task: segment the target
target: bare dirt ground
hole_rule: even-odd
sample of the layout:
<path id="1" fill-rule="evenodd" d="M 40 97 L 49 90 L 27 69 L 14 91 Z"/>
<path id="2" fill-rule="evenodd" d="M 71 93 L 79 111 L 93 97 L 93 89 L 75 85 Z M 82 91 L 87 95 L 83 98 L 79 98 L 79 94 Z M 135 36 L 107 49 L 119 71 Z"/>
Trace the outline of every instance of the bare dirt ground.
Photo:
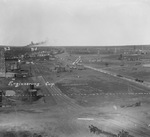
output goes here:
<path id="1" fill-rule="evenodd" d="M 91 124 L 96 126 L 100 129 L 116 134 L 123 129 L 127 131 L 132 135 L 136 137 L 149 137 L 150 133 L 150 116 L 149 118 L 150 111 L 149 107 L 150 103 L 149 98 L 149 88 L 145 88 L 137 84 L 131 83 L 115 77 L 92 70 L 88 69 L 84 70 L 75 70 L 72 72 L 66 72 L 58 74 L 51 72 L 52 64 L 44 62 L 43 63 L 32 65 L 33 77 L 27 79 L 23 79 L 22 82 L 40 82 L 39 88 L 41 89 L 40 93 L 46 95 L 37 101 L 27 104 L 14 106 L 10 108 L 2 108 L 0 111 L 0 127 L 1 131 L 0 133 L 2 137 L 96 137 L 101 135 L 97 135 L 90 133 L 89 126 Z M 120 107 L 123 105 L 127 106 L 135 103 L 140 101 L 142 105 L 135 107 Z M 56 84 L 53 86 L 44 84 L 47 82 Z M 4 86 L 6 86 L 10 79 L 4 82 Z M 25 86 L 20 86 L 24 91 L 27 87 Z M 13 87 L 7 87 L 10 88 L 15 88 Z"/>

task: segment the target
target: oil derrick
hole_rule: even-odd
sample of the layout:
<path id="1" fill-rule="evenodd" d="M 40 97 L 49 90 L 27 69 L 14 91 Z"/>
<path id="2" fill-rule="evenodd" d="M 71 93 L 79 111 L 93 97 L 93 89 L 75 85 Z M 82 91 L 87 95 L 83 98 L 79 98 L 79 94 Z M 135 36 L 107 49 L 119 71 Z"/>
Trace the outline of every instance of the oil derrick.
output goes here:
<path id="1" fill-rule="evenodd" d="M 4 49 L 0 49 L 0 77 L 5 77 L 5 72 L 6 74 L 5 67 L 5 60 Z"/>

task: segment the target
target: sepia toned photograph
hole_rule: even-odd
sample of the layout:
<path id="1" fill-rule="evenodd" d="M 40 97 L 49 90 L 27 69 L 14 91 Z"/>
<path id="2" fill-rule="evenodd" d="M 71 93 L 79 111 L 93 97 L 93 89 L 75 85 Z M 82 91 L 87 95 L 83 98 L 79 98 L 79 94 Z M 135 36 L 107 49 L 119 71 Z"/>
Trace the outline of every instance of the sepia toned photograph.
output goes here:
<path id="1" fill-rule="evenodd" d="M 0 137 L 150 137 L 150 15 L 150 0 L 0 0 Z"/>

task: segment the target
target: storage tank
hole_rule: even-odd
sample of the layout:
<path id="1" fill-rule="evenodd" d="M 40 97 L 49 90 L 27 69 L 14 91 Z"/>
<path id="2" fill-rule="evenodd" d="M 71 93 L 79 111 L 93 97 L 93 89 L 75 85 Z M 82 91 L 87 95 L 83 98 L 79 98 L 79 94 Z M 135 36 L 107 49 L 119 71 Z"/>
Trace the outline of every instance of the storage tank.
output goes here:
<path id="1" fill-rule="evenodd" d="M 6 90 L 5 92 L 5 96 L 10 97 L 17 95 L 16 94 L 16 92 L 12 90 Z"/>
<path id="2" fill-rule="evenodd" d="M 31 101 L 35 101 L 37 98 L 37 89 L 34 88 L 34 84 L 30 84 L 29 87 L 29 91 L 28 89 L 30 100 Z"/>
<path id="3" fill-rule="evenodd" d="M 30 89 L 28 91 L 29 93 L 29 97 L 30 101 L 35 101 L 37 98 L 37 89 Z"/>

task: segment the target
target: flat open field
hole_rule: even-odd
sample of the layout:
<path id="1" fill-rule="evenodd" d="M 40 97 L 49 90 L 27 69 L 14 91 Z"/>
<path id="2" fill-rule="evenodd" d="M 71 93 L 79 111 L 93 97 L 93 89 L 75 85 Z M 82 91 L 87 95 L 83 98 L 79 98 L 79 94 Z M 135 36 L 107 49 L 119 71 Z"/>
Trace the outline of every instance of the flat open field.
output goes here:
<path id="1" fill-rule="evenodd" d="M 59 81 L 56 85 L 61 89 L 61 91 L 71 98 L 77 100 L 80 105 L 87 106 L 103 106 L 103 104 L 109 105 L 108 104 L 113 102 L 116 100 L 118 103 L 123 104 L 126 102 L 134 100 L 133 102 L 135 101 L 137 97 L 136 94 L 145 93 L 149 93 L 149 89 L 148 88 L 144 88 L 140 86 L 135 85 L 134 83 L 130 83 L 126 81 L 101 73 L 95 72 L 94 70 L 90 70 L 86 69 L 88 70 L 83 70 L 80 72 L 75 72 L 77 73 L 76 75 L 80 77 L 78 78 L 74 76 L 70 76 L 65 78 L 60 82 Z M 146 97 L 145 95 L 141 96 L 140 94 L 139 97 Z M 133 99 L 134 97 L 135 99 L 135 100 Z M 133 93 L 134 95 L 131 94 Z M 87 74 L 88 72 L 88 76 Z"/>
<path id="2" fill-rule="evenodd" d="M 117 135 L 119 131 L 124 130 L 134 137 L 150 137 L 150 107 L 149 109 L 150 101 L 150 88 L 137 83 L 120 78 L 115 76 L 91 69 L 87 68 L 83 70 L 79 70 L 75 69 L 71 72 L 62 72 L 58 73 L 53 71 L 56 63 L 61 63 L 62 65 L 74 62 L 81 54 L 74 54 L 70 55 L 66 53 L 61 54 L 57 56 L 57 60 L 51 61 L 34 62 L 34 64 L 22 66 L 24 68 L 31 69 L 32 77 L 27 78 L 15 79 L 14 82 L 21 82 L 23 83 L 28 82 L 39 83 L 38 90 L 39 88 L 38 94 L 43 96 L 39 99 L 32 102 L 16 105 L 12 107 L 1 108 L 0 112 L 0 136 L 9 137 L 99 137 L 97 136 L 106 137 L 113 137 L 103 133 L 107 132 Z M 124 75 L 130 77 L 134 77 L 133 72 L 130 76 L 130 68 L 135 67 L 135 62 L 124 62 L 123 66 L 120 65 L 123 63 L 115 58 L 108 58 L 107 55 L 87 55 L 81 55 L 82 63 L 91 66 L 119 73 L 120 75 Z M 8 86 L 8 83 L 13 79 L 7 79 L 5 80 L 1 79 L 1 84 L 5 89 L 20 90 L 18 89 L 25 91 L 29 86 L 21 85 L 18 87 L 12 86 Z M 88 126 L 93 125 L 105 132 L 101 133 L 101 134 L 92 134 Z M 141 65 L 136 65 L 139 70 L 144 71 Z M 124 69 L 129 75 L 126 73 L 122 73 L 121 69 Z M 138 72 L 136 76 L 140 75 Z"/>
<path id="3" fill-rule="evenodd" d="M 110 71 L 110 72 L 114 72 L 118 74 L 126 76 L 135 79 L 133 78 L 138 78 L 148 82 L 150 82 L 149 73 L 150 75 L 149 63 L 150 65 L 149 59 L 148 61 L 149 55 L 142 55 L 140 60 L 131 61 L 123 60 L 118 60 L 119 56 L 119 54 L 115 55 L 101 55 L 93 54 L 91 55 L 81 55 L 81 58 L 83 63 L 84 64 L 97 68 L 102 68 L 102 69 Z M 80 55 L 73 55 L 77 57 L 76 58 L 80 56 Z"/>

